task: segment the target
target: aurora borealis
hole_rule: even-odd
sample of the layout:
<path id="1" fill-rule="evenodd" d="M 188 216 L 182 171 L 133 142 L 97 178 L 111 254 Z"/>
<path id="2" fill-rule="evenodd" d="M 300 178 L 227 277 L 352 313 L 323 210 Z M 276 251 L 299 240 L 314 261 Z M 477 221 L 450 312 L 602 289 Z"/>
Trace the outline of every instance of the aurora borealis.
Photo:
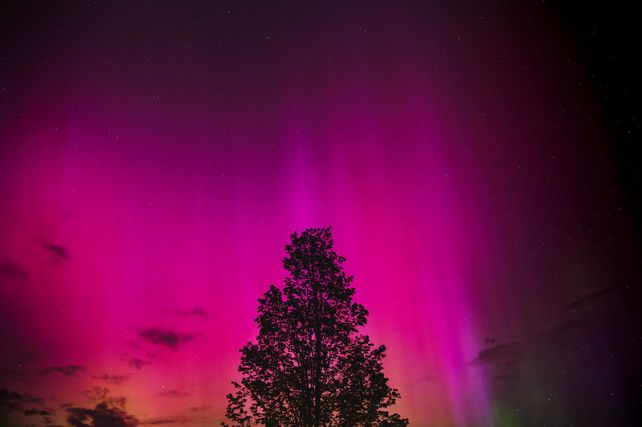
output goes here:
<path id="1" fill-rule="evenodd" d="M 355 277 L 356 299 L 370 311 L 367 332 L 375 343 L 387 345 L 386 374 L 403 395 L 395 409 L 415 426 L 500 426 L 635 425 L 640 394 L 637 357 L 640 353 L 637 213 L 609 124 L 611 116 L 580 45 L 555 8 L 535 2 L 397 2 L 264 2 L 140 2 L 20 4 L 3 13 L 0 79 L 0 425 L 66 425 L 67 407 L 91 407 L 106 396 L 125 399 L 125 409 L 144 425 L 207 426 L 221 423 L 242 345 L 254 337 L 257 299 L 271 283 L 282 284 L 284 247 L 292 231 L 331 225 L 337 252 L 347 258 L 345 270 Z"/>

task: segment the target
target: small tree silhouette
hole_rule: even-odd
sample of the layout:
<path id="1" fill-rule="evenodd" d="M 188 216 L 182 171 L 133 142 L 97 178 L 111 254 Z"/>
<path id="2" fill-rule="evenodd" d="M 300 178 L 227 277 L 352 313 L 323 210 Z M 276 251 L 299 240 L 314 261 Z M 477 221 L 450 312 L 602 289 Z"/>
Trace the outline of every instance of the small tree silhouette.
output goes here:
<path id="1" fill-rule="evenodd" d="M 239 371 L 242 375 L 241 383 L 233 382 L 236 391 L 228 395 L 227 418 L 233 422 L 232 427 L 243 427 L 255 425 L 316 427 L 325 426 L 407 426 L 408 420 L 386 411 L 400 396 L 399 392 L 389 386 L 381 362 L 385 354 L 385 346 L 374 347 L 367 335 L 359 333 L 358 328 L 366 324 L 368 312 L 361 304 L 353 302 L 354 289 L 351 285 L 353 278 L 345 273 L 342 266 L 345 259 L 334 252 L 330 228 L 313 228 L 292 235 L 283 264 L 289 274 L 282 290 L 272 285 L 259 301 L 257 323 L 260 330 L 255 344 L 250 342 L 241 349 L 242 354 Z"/>

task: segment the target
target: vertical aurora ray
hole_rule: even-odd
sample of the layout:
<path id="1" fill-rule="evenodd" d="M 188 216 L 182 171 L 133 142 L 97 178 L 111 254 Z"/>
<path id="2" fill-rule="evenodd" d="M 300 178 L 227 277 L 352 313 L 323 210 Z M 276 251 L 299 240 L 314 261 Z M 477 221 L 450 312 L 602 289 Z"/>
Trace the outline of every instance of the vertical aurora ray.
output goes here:
<path id="1" fill-rule="evenodd" d="M 632 291 L 626 286 L 632 250 L 610 255 L 617 248 L 632 248 L 631 216 L 621 205 L 599 108 L 583 89 L 588 77 L 574 65 L 576 51 L 554 19 L 539 7 L 467 3 L 438 7 L 409 2 L 394 5 L 280 7 L 195 4 L 189 7 L 145 2 L 130 5 L 52 6 L 50 11 L 16 11 L 18 21 L 32 20 L 38 31 L 13 26 L 3 46 L 3 89 L 0 100 L 0 336 L 3 342 L 0 388 L 41 396 L 58 424 L 64 422 L 66 404 L 88 406 L 95 387 L 108 387 L 111 396 L 127 397 L 127 410 L 144 422 L 202 426 L 220 422 L 239 356 L 237 350 L 255 335 L 256 300 L 269 285 L 281 283 L 283 248 L 293 230 L 332 225 L 338 252 L 347 257 L 346 270 L 355 277 L 356 299 L 371 311 L 367 330 L 375 342 L 387 344 L 386 372 L 403 397 L 396 408 L 416 426 L 558 425 L 606 420 L 608 411 L 627 417 L 626 399 L 608 402 L 604 395 L 626 392 L 625 333 L 612 333 L 625 318 Z M 39 417 L 12 411 L 10 417 L 40 422 Z M 591 414 L 583 409 L 594 400 L 601 402 Z M 80 365 L 81 371 L 52 369 Z"/>

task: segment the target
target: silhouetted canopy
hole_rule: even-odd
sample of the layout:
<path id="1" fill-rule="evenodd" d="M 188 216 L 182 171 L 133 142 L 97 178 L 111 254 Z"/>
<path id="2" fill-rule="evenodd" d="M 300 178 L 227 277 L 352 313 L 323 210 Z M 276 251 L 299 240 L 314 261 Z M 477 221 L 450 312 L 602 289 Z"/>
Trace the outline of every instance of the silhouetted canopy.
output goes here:
<path id="1" fill-rule="evenodd" d="M 236 392 L 228 395 L 227 416 L 235 426 L 265 425 L 270 426 L 351 426 L 405 426 L 409 422 L 396 414 L 390 414 L 387 410 L 400 396 L 397 390 L 390 387 L 381 363 L 385 355 L 385 346 L 376 346 L 358 329 L 366 324 L 368 312 L 362 305 L 353 301 L 352 277 L 344 272 L 342 265 L 345 259 L 334 252 L 330 228 L 316 228 L 293 234 L 283 264 L 288 273 L 282 290 L 272 285 L 259 301 L 257 323 L 260 331 L 255 343 L 250 342 L 241 349 L 242 356 L 239 371 L 242 375 L 241 382 L 233 382 Z"/>

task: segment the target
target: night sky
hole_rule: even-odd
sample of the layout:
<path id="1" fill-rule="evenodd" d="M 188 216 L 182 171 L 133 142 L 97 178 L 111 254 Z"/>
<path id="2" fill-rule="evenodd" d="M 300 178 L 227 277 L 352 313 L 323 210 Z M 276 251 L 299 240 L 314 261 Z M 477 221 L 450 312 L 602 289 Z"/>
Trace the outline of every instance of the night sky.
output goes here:
<path id="1" fill-rule="evenodd" d="M 60 2 L 4 4 L 0 17 L 0 426 L 65 425 L 70 408 L 92 408 L 105 398 L 117 402 L 143 425 L 212 426 L 221 422 L 243 344 L 254 338 L 257 300 L 271 283 L 282 285 L 284 248 L 292 231 L 331 225 L 337 252 L 347 258 L 346 271 L 355 277 L 356 299 L 371 312 L 366 331 L 376 343 L 388 346 L 384 371 L 403 396 L 394 409 L 416 426 L 627 426 L 642 422 L 641 330 L 640 325 L 642 88 L 636 14 L 614 1 L 602 6 L 584 2 L 411 2 Z"/>

